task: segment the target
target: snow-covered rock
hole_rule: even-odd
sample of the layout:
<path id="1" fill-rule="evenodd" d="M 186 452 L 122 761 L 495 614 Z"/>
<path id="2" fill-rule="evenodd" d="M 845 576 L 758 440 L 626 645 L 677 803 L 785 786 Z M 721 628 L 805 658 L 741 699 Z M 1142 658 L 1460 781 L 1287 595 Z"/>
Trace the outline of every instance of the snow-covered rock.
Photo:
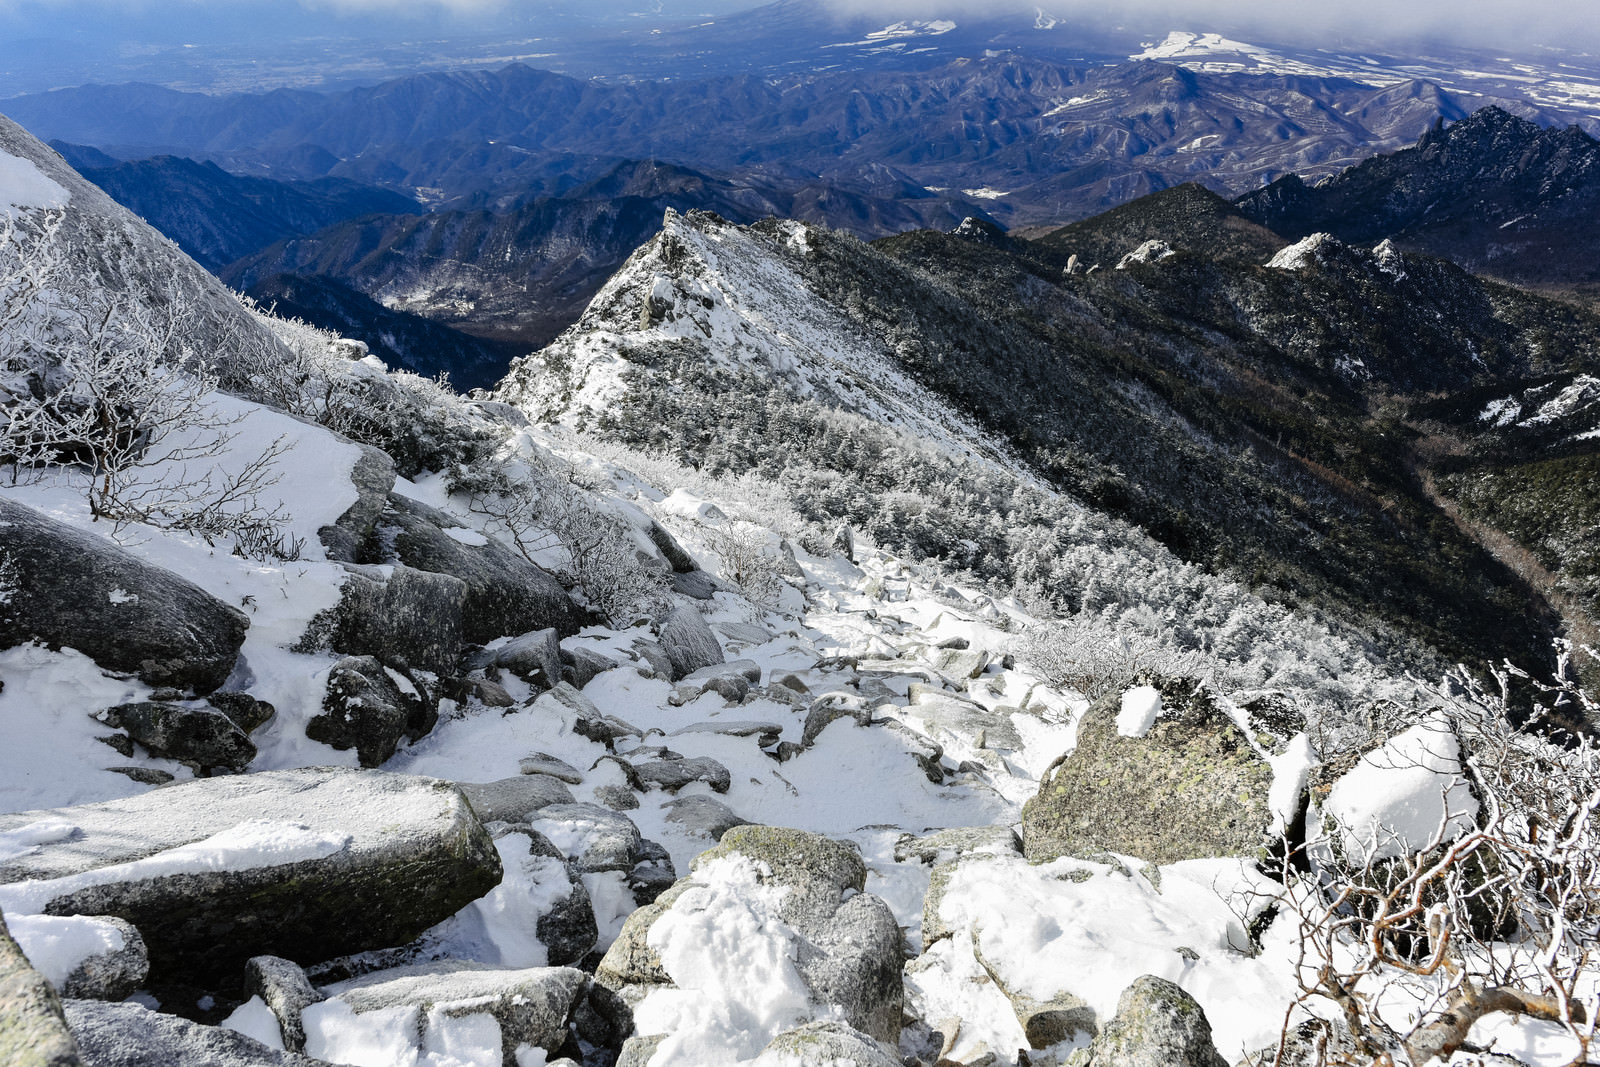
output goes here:
<path id="1" fill-rule="evenodd" d="M 175 1015 L 154 1011 L 133 1002 L 111 1003 L 71 999 L 65 1003 L 66 1019 L 82 1051 L 84 1063 L 93 1067 L 324 1067 L 322 1061 L 274 1048 L 235 1030 L 199 1024 Z"/>
<path id="2" fill-rule="evenodd" d="M 60 916 L 13 914 L 8 921 L 11 933 L 33 964 L 64 997 L 79 999 L 122 1000 L 142 985 L 149 971 L 148 953 L 140 933 L 130 923 L 112 916 Z"/>
<path id="3" fill-rule="evenodd" d="M 499 883 L 502 868 L 491 841 L 457 789 L 437 779 L 323 768 L 196 780 L 113 802 L 0 816 L 0 835 L 24 835 L 40 827 L 54 828 L 0 861 L 0 907 L 12 914 L 115 915 L 132 923 L 147 941 L 153 974 L 199 978 L 237 973 L 249 957 L 268 953 L 306 961 L 406 942 Z"/>
<path id="4" fill-rule="evenodd" d="M 249 625 L 248 617 L 180 576 L 149 563 L 110 542 L 49 517 L 15 501 L 0 496 L 0 522 L 6 554 L 17 570 L 15 587 L 0 615 L 0 649 L 32 640 L 76 649 L 106 668 L 135 674 L 152 686 L 169 686 L 204 693 L 220 688 L 232 671 Z"/>
<path id="5" fill-rule="evenodd" d="M 307 722 L 306 736 L 340 750 L 355 749 L 363 767 L 379 767 L 393 755 L 402 737 L 415 741 L 434 727 L 438 716 L 436 699 L 421 681 L 386 666 L 372 656 L 347 656 L 330 667 L 321 713 Z"/>

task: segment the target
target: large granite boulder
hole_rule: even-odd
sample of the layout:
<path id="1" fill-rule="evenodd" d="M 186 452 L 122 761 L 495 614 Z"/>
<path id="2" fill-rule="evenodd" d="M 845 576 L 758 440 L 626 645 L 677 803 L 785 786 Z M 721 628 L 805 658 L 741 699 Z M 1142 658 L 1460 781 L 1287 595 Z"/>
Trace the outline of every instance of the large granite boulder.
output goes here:
<path id="1" fill-rule="evenodd" d="M 268 1047 L 255 1039 L 229 1029 L 199 1024 L 177 1016 L 153 1011 L 135 1003 L 70 1000 L 65 1003 L 67 1021 L 80 1046 L 86 1067 L 328 1067 L 323 1061 Z"/>
<path id="2" fill-rule="evenodd" d="M 362 767 L 379 767 L 393 755 L 402 737 L 413 741 L 427 734 L 437 722 L 437 703 L 422 681 L 387 667 L 371 656 L 348 656 L 335 663 L 329 672 L 322 713 L 307 721 L 306 736 L 339 750 L 356 749 Z"/>
<path id="3" fill-rule="evenodd" d="M 12 1067 L 83 1067 L 78 1047 L 68 1028 L 60 1000 L 48 981 L 34 968 L 7 930 L 4 918 L 0 916 L 0 1061 Z"/>
<path id="4" fill-rule="evenodd" d="M 715 635 L 701 613 L 695 607 L 684 605 L 674 610 L 657 624 L 657 639 L 670 665 L 670 680 L 677 681 L 703 668 L 721 664 L 725 661 L 725 655 Z"/>
<path id="5" fill-rule="evenodd" d="M 150 685 L 206 693 L 221 687 L 232 671 L 249 625 L 248 617 L 178 575 L 152 565 L 99 536 L 56 521 L 11 500 L 0 498 L 0 526 L 5 550 L 17 572 L 17 588 L 0 611 L 0 649 L 36 639 L 52 647 L 72 647 L 106 669 L 134 674 Z"/>
<path id="6" fill-rule="evenodd" d="M 341 588 L 339 604 L 315 616 L 295 649 L 307 652 L 325 648 L 348 655 L 371 656 L 385 663 L 403 662 L 412 667 L 446 675 L 455 674 L 464 632 L 463 611 L 467 598 L 467 585 L 459 578 L 396 564 L 388 567 L 349 567 L 349 574 Z"/>
<path id="7" fill-rule="evenodd" d="M 554 577 L 498 541 L 460 530 L 459 524 L 445 513 L 399 495 L 391 494 L 382 521 L 397 528 L 392 549 L 400 562 L 420 570 L 452 575 L 467 584 L 463 615 L 464 637 L 468 642 L 485 643 L 499 637 L 552 628 L 564 636 L 575 634 L 589 620 Z"/>
<path id="8" fill-rule="evenodd" d="M 1160 708 L 1151 721 L 1133 723 L 1121 693 L 1101 699 L 1084 714 L 1078 729 L 1076 748 L 1047 772 L 1035 797 L 1023 807 L 1023 843 L 1028 859 L 1040 863 L 1065 855 L 1088 857 L 1107 852 L 1130 855 L 1158 864 L 1198 858 L 1261 855 L 1273 820 L 1269 797 L 1273 771 L 1231 719 L 1198 683 L 1170 682 L 1159 686 Z M 1130 691 L 1131 698 L 1154 696 Z"/>
<path id="9" fill-rule="evenodd" d="M 144 701 L 113 706 L 96 717 L 109 726 L 120 729 L 154 756 L 174 759 L 205 773 L 220 769 L 237 773 L 243 771 L 258 753 L 256 747 L 245 732 L 226 714 L 213 708 L 193 707 L 153 701 Z"/>
<path id="10" fill-rule="evenodd" d="M 493 843 L 459 791 L 438 779 L 334 768 L 311 768 L 196 780 L 118 800 L 69 808 L 0 815 L 0 833 L 26 827 L 54 828 L 32 852 L 0 861 L 0 908 L 49 915 L 115 915 L 137 926 L 148 947 L 153 980 L 236 978 L 250 956 L 277 955 L 304 962 L 406 943 L 497 885 L 503 872 Z"/>

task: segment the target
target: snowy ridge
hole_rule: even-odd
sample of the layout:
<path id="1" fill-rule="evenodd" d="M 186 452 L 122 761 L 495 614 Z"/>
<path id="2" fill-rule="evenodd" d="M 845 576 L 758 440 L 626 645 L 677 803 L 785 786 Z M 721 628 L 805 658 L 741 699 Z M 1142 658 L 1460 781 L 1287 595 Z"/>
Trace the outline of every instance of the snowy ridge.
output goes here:
<path id="1" fill-rule="evenodd" d="M 628 387 L 623 374 L 632 365 L 650 365 L 650 353 L 692 349 L 717 366 L 757 369 L 786 383 L 794 393 L 884 424 L 891 424 L 953 456 L 981 455 L 1025 475 L 1000 444 L 897 369 L 880 342 L 864 334 L 825 301 L 813 295 L 803 273 L 803 258 L 810 252 L 805 224 L 786 220 L 768 229 L 739 227 L 699 213 L 683 216 L 668 210 L 659 236 L 635 253 L 593 300 L 580 320 L 547 349 L 515 362 L 494 395 L 523 409 L 534 419 L 576 425 L 605 410 Z"/>

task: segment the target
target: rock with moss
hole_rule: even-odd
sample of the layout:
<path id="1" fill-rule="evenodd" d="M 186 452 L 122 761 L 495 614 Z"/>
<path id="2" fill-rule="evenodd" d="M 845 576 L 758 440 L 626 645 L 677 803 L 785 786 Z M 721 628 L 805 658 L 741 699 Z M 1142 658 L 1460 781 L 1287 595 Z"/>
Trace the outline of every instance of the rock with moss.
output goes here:
<path id="1" fill-rule="evenodd" d="M 309 768 L 194 780 L 118 800 L 67 808 L 0 815 L 0 833 L 41 821 L 75 827 L 75 833 L 0 862 L 0 902 L 45 915 L 112 915 L 129 921 L 141 932 L 149 953 L 152 982 L 235 980 L 250 957 L 275 954 L 304 963 L 408 942 L 499 884 L 503 871 L 493 842 L 461 793 L 449 783 L 431 778 L 335 768 Z"/>
<path id="2" fill-rule="evenodd" d="M 900 1067 L 901 1061 L 897 1050 L 843 1023 L 835 1021 L 820 1021 L 807 1024 L 784 1032 L 768 1043 L 757 1062 L 764 1067 L 813 1067 L 824 1064 L 840 1067 Z"/>
<path id="3" fill-rule="evenodd" d="M 141 701 L 110 707 L 96 716 L 102 723 L 122 730 L 153 756 L 174 759 L 205 774 L 217 769 L 241 773 L 256 756 L 257 749 L 248 736 L 228 715 L 211 707 L 193 707 L 157 701 Z"/>
<path id="4" fill-rule="evenodd" d="M 1202 1007 L 1182 988 L 1167 980 L 1147 975 L 1137 979 L 1120 996 L 1116 1015 L 1093 1041 L 1084 1067 L 1228 1067 L 1213 1044 L 1211 1027 Z"/>
<path id="5" fill-rule="evenodd" d="M 78 1047 L 69 1029 L 58 995 L 43 975 L 33 968 L 7 929 L 4 918 L 0 916 L 0 1061 L 13 1067 L 83 1067 Z"/>
<path id="6" fill-rule="evenodd" d="M 1273 771 L 1227 714 L 1220 710 L 1198 682 L 1162 682 L 1162 709 L 1143 736 L 1124 736 L 1117 726 L 1122 694 L 1102 698 L 1085 713 L 1079 725 L 1076 748 L 1048 770 L 1036 795 L 1023 808 L 1023 838 L 1026 856 L 1042 863 L 1064 855 L 1089 856 L 1108 852 L 1136 856 L 1158 865 L 1196 858 L 1262 855 L 1273 816 L 1268 798 Z"/>
<path id="7" fill-rule="evenodd" d="M 396 564 L 384 567 L 348 565 L 337 605 L 315 615 L 295 650 L 313 651 L 325 648 L 350 656 L 372 656 L 386 663 L 404 662 L 413 667 L 445 675 L 454 674 L 464 638 L 463 612 L 467 596 L 467 584 L 457 577 Z"/>

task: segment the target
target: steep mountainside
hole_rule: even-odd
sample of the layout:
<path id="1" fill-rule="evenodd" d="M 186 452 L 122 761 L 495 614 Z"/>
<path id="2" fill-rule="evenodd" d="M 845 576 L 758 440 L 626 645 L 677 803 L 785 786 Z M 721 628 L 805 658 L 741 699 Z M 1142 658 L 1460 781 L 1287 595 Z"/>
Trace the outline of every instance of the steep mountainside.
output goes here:
<path id="1" fill-rule="evenodd" d="M 1429 131 L 1411 148 L 1373 158 L 1330 179 L 1311 184 L 1292 174 L 1238 200 L 1239 209 L 1251 219 L 1293 240 L 1323 230 L 1350 242 L 1369 243 L 1389 237 L 1399 246 L 1449 258 L 1468 270 L 1528 285 L 1568 288 L 1600 296 L 1600 267 L 1592 252 L 1600 237 L 1600 143 L 1577 127 L 1545 129 L 1493 107 Z"/>
<path id="2" fill-rule="evenodd" d="M 147 220 L 205 267 L 215 270 L 281 239 L 311 233 L 345 220 L 369 214 L 421 214 L 422 208 L 412 199 L 389 190 L 374 188 L 347 179 L 331 178 L 286 182 L 233 176 L 215 165 L 171 156 L 159 157 L 79 170 L 121 204 Z"/>
<path id="3" fill-rule="evenodd" d="M 1600 321 L 1472 277 L 1442 261 L 1321 241 L 1288 248 L 1268 266 L 1212 258 L 1181 232 L 1169 235 L 1179 252 L 1077 276 L 1063 272 L 1069 246 L 1031 250 L 972 226 L 954 234 L 916 233 L 865 246 L 839 235 L 780 226 L 738 230 L 705 215 L 673 220 L 559 342 L 515 368 L 498 393 L 543 416 L 573 411 L 627 441 L 666 448 L 711 470 L 782 469 L 761 442 L 784 439 L 810 455 L 830 433 L 794 425 L 783 398 L 797 391 L 845 410 L 861 410 L 860 385 L 806 353 L 875 349 L 881 365 L 916 381 L 1043 475 L 1047 483 L 1147 529 L 1179 555 L 1357 625 L 1472 659 L 1498 649 L 1522 657 L 1554 618 L 1539 597 L 1435 509 L 1413 470 L 1403 400 L 1595 362 Z M 725 314 L 760 271 L 780 269 L 798 279 L 789 304 L 843 317 L 827 341 L 798 326 L 788 355 L 755 361 L 757 368 L 815 365 L 804 385 L 786 386 L 725 363 L 740 317 Z M 929 540 L 880 514 L 858 520 L 890 544 L 903 537 L 922 550 L 1012 581 L 1023 579 L 1007 546 L 980 525 Z M 1075 610 L 1097 602 L 1092 576 L 1059 572 L 1031 577 L 1058 603 Z M 1154 202 L 1156 217 L 1169 217 L 1169 197 Z M 721 264 L 733 247 L 741 250 L 737 268 Z"/>

